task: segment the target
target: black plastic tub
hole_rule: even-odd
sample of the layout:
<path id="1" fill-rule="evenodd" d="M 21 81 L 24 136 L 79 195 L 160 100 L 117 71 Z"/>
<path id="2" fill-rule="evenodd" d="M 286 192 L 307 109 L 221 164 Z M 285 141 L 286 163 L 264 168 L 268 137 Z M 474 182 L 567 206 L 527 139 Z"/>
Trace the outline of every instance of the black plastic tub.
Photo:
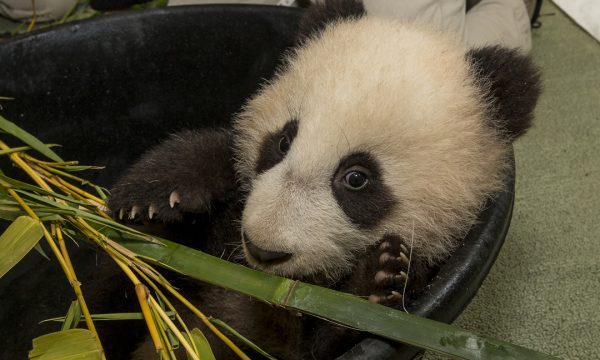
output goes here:
<path id="1" fill-rule="evenodd" d="M 107 187 L 145 150 L 156 144 L 169 133 L 182 129 L 224 125 L 261 83 L 273 73 L 285 49 L 292 45 L 301 10 L 281 7 L 212 5 L 206 6 L 167 8 L 149 11 L 122 13 L 66 25 L 0 43 L 0 96 L 15 97 L 12 101 L 1 101 L 0 114 L 17 123 L 46 142 L 64 144 L 59 152 L 64 158 L 80 160 L 84 164 L 103 165 L 107 168 L 90 179 Z M 479 221 L 452 256 L 441 268 L 422 296 L 411 305 L 409 312 L 446 322 L 452 322 L 472 299 L 498 254 L 509 226 L 512 211 L 514 180 L 514 171 L 507 180 L 506 189 L 481 213 Z M 0 280 L 0 358 L 24 358 L 31 338 L 50 331 L 47 325 L 38 325 L 39 320 L 65 313 L 71 300 L 71 293 L 56 265 L 33 253 Z M 396 347 L 370 337 L 344 355 L 342 359 L 371 359 L 412 358 L 419 350 L 405 346 Z M 93 267 L 84 264 L 95 260 L 94 252 L 84 249 L 74 255 L 80 277 L 90 277 L 89 283 L 107 281 L 95 278 Z"/>

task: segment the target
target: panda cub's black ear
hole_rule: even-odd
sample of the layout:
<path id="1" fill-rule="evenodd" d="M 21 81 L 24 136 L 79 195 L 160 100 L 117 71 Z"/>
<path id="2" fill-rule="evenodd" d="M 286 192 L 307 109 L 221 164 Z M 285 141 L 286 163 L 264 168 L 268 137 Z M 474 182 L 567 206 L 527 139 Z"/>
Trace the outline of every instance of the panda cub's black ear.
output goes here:
<path id="1" fill-rule="evenodd" d="M 525 133 L 531 125 L 533 114 L 541 89 L 540 73 L 529 57 L 521 54 L 517 50 L 504 48 L 499 46 L 491 46 L 470 50 L 466 56 L 471 64 L 474 76 L 478 84 L 487 96 L 485 100 L 490 103 L 489 118 L 493 126 L 501 130 L 504 135 L 511 140 Z"/>
<path id="2" fill-rule="evenodd" d="M 298 40 L 302 41 L 318 33 L 324 29 L 327 24 L 343 19 L 360 18 L 366 14 L 362 0 L 320 0 L 308 8 L 300 20 L 298 34 Z"/>

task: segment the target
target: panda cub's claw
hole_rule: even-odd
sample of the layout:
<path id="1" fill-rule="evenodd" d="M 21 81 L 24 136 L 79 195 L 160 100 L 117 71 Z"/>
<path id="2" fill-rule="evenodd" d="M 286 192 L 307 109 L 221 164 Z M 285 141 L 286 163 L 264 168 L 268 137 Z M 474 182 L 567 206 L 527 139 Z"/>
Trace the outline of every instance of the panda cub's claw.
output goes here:
<path id="1" fill-rule="evenodd" d="M 175 208 L 175 206 L 179 204 L 181 201 L 179 194 L 178 195 L 177 191 L 172 191 L 169 197 L 169 204 L 171 208 Z"/>
<path id="2" fill-rule="evenodd" d="M 151 222 L 168 223 L 181 222 L 184 218 L 184 214 L 189 211 L 190 206 L 197 206 L 198 202 L 191 205 L 185 203 L 184 198 L 180 196 L 178 192 L 173 191 L 163 196 L 162 202 L 158 195 L 152 199 L 141 199 L 142 201 L 131 202 L 129 201 L 117 202 L 113 200 L 112 206 L 115 208 L 111 213 L 114 218 L 121 222 L 130 223 L 146 223 Z M 113 205 L 120 205 L 118 207 Z"/>
<path id="3" fill-rule="evenodd" d="M 375 275 L 375 283 L 381 287 L 390 286 L 396 286 L 403 287 L 407 280 L 407 272 L 401 271 L 397 274 L 380 270 Z"/>
<path id="4" fill-rule="evenodd" d="M 369 301 L 396 308 L 401 308 L 403 303 L 403 295 L 409 279 L 410 255 L 408 248 L 404 245 L 399 237 L 386 237 L 380 244 L 376 251 L 377 270 L 373 277 L 375 288 L 375 292 L 368 297 Z"/>
<path id="5" fill-rule="evenodd" d="M 129 213 L 129 219 L 133 221 L 140 212 L 140 207 L 136 205 L 134 205 L 131 209 Z"/>
<path id="6" fill-rule="evenodd" d="M 148 209 L 148 219 L 151 220 L 153 219 L 157 212 L 156 206 L 154 204 L 150 204 L 149 208 Z"/>

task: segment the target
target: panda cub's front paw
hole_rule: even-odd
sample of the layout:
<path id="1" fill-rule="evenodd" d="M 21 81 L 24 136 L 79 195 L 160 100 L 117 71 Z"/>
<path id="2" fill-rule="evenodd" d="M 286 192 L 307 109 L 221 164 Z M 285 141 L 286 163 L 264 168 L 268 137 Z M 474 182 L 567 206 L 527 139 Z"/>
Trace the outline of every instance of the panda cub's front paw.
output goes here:
<path id="1" fill-rule="evenodd" d="M 111 190 L 111 196 L 108 204 L 114 217 L 124 222 L 139 222 L 154 221 L 168 223 L 183 222 L 185 214 L 197 214 L 209 212 L 214 201 L 228 201 L 236 189 L 235 174 L 231 161 L 232 156 L 229 145 L 229 132 L 216 129 L 204 129 L 206 130 L 187 131 L 171 135 L 168 139 L 142 156 L 140 160 L 131 167 L 125 175 Z"/>
<path id="2" fill-rule="evenodd" d="M 122 222 L 131 223 L 162 222 L 167 223 L 182 222 L 185 212 L 198 212 L 206 209 L 209 205 L 205 199 L 189 190 L 183 189 L 181 185 L 160 176 L 148 177 L 150 174 L 138 174 L 139 168 L 135 169 L 118 182 L 112 189 L 108 204 L 112 216 Z"/>
<path id="3" fill-rule="evenodd" d="M 377 270 L 374 275 L 375 291 L 368 297 L 369 301 L 396 308 L 401 308 L 403 305 L 403 297 L 405 293 L 405 289 L 408 284 L 409 269 L 409 265 L 411 261 L 409 248 L 405 245 L 399 237 L 387 236 L 382 241 L 375 252 L 378 256 L 375 257 L 377 262 L 376 267 Z"/>
<path id="4" fill-rule="evenodd" d="M 157 193 L 157 189 L 150 189 L 142 190 L 143 186 L 133 190 L 128 190 L 115 187 L 112 191 L 111 197 L 109 201 L 109 206 L 112 217 L 122 222 L 127 222 L 131 223 L 140 222 L 144 223 L 153 221 L 157 221 L 169 223 L 182 221 L 185 207 L 181 206 L 182 197 L 177 190 Z M 138 192 L 138 196 L 134 195 Z"/>

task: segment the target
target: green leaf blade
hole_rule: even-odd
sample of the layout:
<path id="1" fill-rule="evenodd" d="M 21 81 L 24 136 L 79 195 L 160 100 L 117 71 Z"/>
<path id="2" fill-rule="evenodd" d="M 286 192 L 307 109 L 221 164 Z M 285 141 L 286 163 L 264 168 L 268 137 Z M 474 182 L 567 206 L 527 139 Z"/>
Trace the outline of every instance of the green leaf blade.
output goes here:
<path id="1" fill-rule="evenodd" d="M 61 331 L 65 331 L 71 329 L 73 329 L 77 327 L 80 321 L 82 315 L 81 312 L 81 308 L 79 302 L 75 300 L 71 304 L 63 322 L 61 329 Z"/>
<path id="2" fill-rule="evenodd" d="M 43 236 L 43 232 L 41 224 L 34 219 L 28 216 L 20 216 L 10 225 L 0 237 L 0 278 L 19 262 L 25 255 L 30 252 Z"/>
<path id="3" fill-rule="evenodd" d="M 65 162 L 60 157 L 45 144 L 29 133 L 12 122 L 0 115 L 0 129 L 16 137 L 32 148 L 44 155 L 50 159 L 59 162 Z"/>
<path id="4" fill-rule="evenodd" d="M 245 337 L 224 322 L 218 319 L 213 318 L 209 318 L 210 322 L 229 333 L 240 340 L 255 351 L 260 354 L 266 358 L 270 360 L 278 360 L 272 356 Z"/>
<path id="5" fill-rule="evenodd" d="M 34 360 L 62 360 L 66 359 L 73 360 L 99 360 L 103 359 L 103 352 L 97 340 L 89 330 L 83 329 L 72 329 L 48 334 L 33 339 L 33 349 L 29 353 L 29 359 Z"/>
<path id="6" fill-rule="evenodd" d="M 205 360 L 216 360 L 208 341 L 200 329 L 194 328 L 191 332 L 191 340 L 195 345 L 198 350 L 198 354 L 200 359 Z M 187 359 L 190 359 L 189 354 Z"/>

